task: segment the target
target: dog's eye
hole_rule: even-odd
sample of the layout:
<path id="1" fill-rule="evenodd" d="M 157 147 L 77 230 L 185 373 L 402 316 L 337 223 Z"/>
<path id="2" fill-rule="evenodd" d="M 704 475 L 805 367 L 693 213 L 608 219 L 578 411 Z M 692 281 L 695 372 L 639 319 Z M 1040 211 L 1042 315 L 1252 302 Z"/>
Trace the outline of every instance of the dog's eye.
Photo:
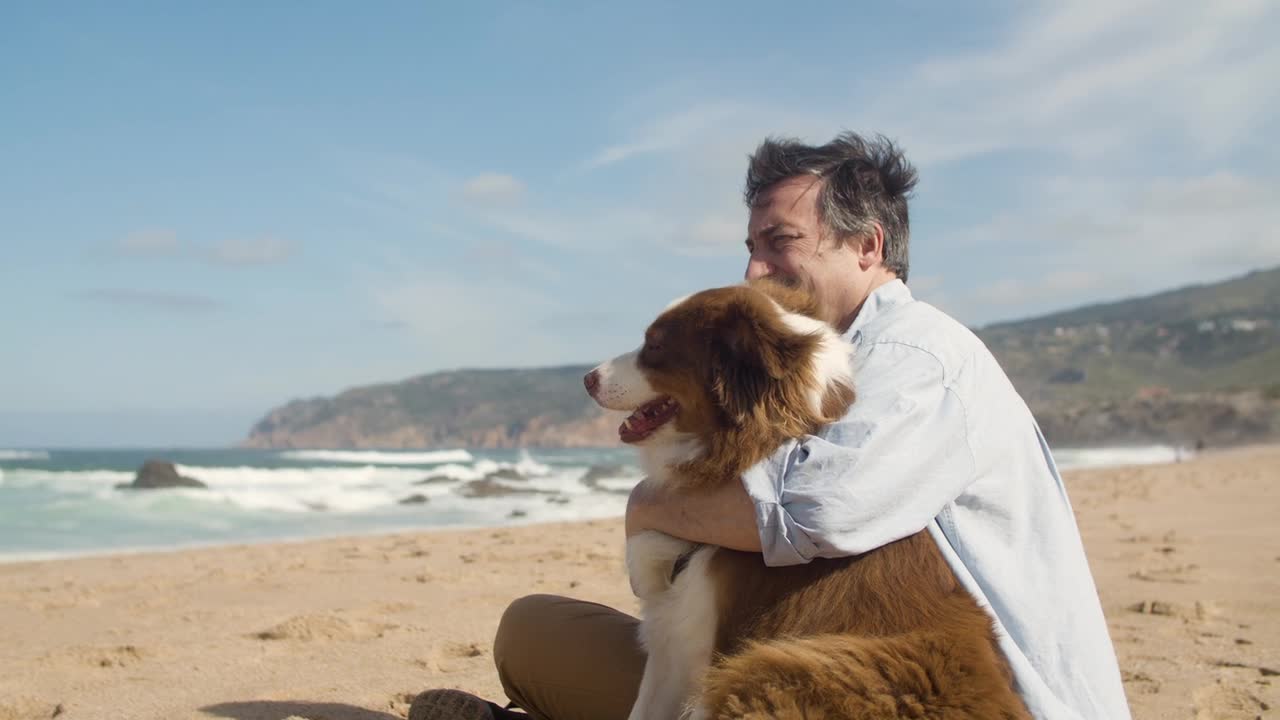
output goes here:
<path id="1" fill-rule="evenodd" d="M 660 343 L 648 340 L 647 339 L 640 352 L 640 362 L 649 366 L 656 366 L 661 364 L 664 356 L 663 347 Z"/>

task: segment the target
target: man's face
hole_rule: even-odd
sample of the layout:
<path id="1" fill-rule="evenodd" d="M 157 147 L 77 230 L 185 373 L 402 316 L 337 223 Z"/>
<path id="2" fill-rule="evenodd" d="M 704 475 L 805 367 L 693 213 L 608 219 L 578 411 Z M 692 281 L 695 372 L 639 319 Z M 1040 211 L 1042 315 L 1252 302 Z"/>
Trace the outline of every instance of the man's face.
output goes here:
<path id="1" fill-rule="evenodd" d="M 751 255 L 744 276 L 749 280 L 768 277 L 808 289 L 814 294 L 825 320 L 839 326 L 854 312 L 865 295 L 858 290 L 865 284 L 866 271 L 861 265 L 853 243 L 837 243 L 824 228 L 818 214 L 817 201 L 823 180 L 808 176 L 800 176 L 779 182 L 760 196 L 750 215 L 746 245 Z"/>

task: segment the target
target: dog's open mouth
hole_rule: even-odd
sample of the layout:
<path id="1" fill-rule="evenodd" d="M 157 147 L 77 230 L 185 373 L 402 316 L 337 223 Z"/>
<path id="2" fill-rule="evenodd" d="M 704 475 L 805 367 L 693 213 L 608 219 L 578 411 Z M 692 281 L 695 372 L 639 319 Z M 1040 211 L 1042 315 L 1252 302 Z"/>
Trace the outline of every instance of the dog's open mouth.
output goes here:
<path id="1" fill-rule="evenodd" d="M 621 441 L 625 443 L 638 443 L 648 438 L 662 426 L 671 420 L 678 414 L 679 404 L 672 398 L 668 396 L 662 396 L 654 400 L 646 403 L 637 409 L 623 422 L 618 431 Z"/>

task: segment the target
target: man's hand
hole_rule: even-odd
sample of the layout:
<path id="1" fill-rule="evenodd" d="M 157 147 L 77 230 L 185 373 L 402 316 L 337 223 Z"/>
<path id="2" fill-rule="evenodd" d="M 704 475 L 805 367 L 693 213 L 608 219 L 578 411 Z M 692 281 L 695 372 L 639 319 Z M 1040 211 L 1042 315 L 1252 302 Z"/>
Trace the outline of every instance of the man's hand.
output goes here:
<path id="1" fill-rule="evenodd" d="M 656 530 L 680 539 L 743 551 L 758 552 L 762 550 L 756 523 L 754 505 L 739 480 L 735 479 L 710 490 L 673 491 L 654 481 L 647 479 L 637 485 L 630 494 L 626 514 L 626 534 L 628 538 L 645 530 Z"/>

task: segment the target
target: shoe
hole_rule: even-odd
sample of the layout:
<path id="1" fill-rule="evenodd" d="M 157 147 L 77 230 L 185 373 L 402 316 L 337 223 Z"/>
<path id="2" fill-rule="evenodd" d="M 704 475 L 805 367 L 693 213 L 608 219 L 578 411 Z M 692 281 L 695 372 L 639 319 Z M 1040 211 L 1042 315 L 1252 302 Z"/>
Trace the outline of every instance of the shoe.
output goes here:
<path id="1" fill-rule="evenodd" d="M 510 711 L 467 692 L 451 689 L 435 689 L 422 692 L 413 699 L 408 712 L 408 720 L 513 720 L 519 718 L 528 719 L 527 715 Z"/>

